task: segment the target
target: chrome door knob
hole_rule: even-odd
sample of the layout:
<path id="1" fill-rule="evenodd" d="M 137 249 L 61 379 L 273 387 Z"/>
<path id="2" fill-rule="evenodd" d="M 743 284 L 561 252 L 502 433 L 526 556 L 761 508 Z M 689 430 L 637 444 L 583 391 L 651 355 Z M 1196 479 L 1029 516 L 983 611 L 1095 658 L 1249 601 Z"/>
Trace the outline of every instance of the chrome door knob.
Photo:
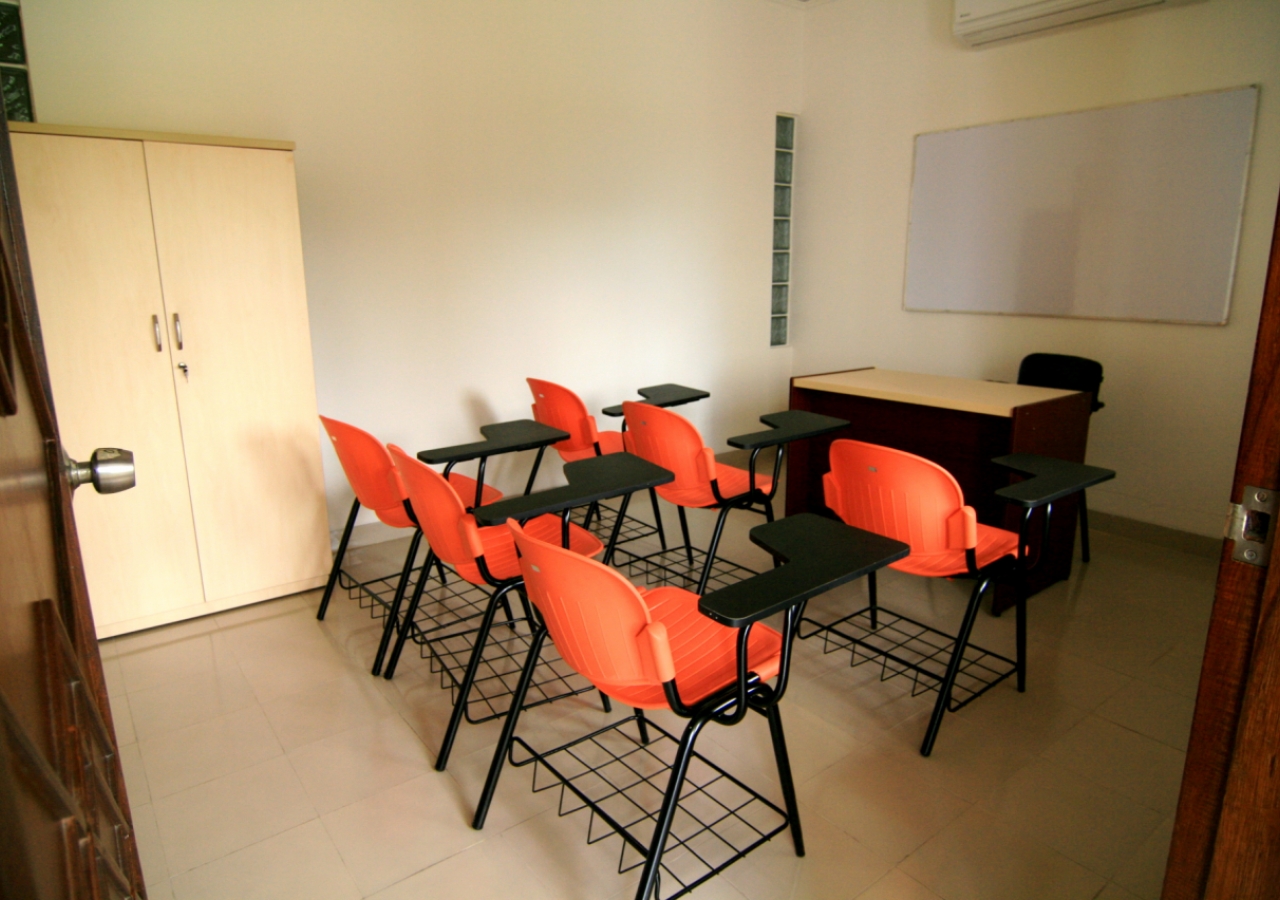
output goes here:
<path id="1" fill-rule="evenodd" d="M 66 463 L 67 474 L 73 490 L 84 484 L 92 483 L 97 493 L 106 494 L 120 492 L 134 487 L 136 483 L 134 457 L 131 451 L 114 448 L 97 448 L 92 454 L 89 462 L 76 462 L 67 458 Z"/>

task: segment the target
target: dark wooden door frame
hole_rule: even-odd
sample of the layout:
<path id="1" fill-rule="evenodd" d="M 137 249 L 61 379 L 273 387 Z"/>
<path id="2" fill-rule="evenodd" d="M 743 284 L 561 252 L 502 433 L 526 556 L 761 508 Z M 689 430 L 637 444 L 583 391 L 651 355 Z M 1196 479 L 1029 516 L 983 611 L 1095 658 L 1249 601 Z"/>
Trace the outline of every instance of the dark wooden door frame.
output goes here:
<path id="1" fill-rule="evenodd" d="M 1280 556 L 1273 557 L 1269 570 L 1231 559 L 1232 544 L 1225 541 L 1163 890 L 1162 900 L 1227 900 L 1280 896 L 1280 603 Z M 1231 499 L 1240 504 L 1246 486 L 1280 490 L 1280 213 L 1278 209 Z"/>

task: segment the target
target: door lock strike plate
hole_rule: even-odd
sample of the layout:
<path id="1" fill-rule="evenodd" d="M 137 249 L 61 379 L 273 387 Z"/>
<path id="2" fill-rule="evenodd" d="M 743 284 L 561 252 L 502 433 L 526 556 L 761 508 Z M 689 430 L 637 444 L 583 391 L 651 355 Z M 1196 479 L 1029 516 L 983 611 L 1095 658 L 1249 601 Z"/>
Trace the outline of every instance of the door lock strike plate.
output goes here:
<path id="1" fill-rule="evenodd" d="M 1277 509 L 1277 490 L 1245 486 L 1243 503 L 1230 505 L 1226 537 L 1234 542 L 1232 558 L 1237 561 L 1259 566 L 1268 566 L 1275 530 L 1275 521 Z"/>

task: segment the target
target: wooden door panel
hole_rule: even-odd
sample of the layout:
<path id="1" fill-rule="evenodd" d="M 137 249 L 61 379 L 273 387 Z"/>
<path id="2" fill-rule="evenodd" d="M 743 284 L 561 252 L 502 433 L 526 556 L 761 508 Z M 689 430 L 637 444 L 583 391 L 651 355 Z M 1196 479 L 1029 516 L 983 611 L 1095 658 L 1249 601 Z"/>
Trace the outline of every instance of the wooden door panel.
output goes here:
<path id="1" fill-rule="evenodd" d="M 247 602 L 323 584 L 330 560 L 292 153 L 281 151 L 145 142 L 145 147 L 162 283 L 168 311 L 181 317 L 184 342 L 174 359 L 189 366 L 189 376 L 176 382 L 206 597 L 210 603 Z"/>
<path id="2" fill-rule="evenodd" d="M 167 318 L 161 293 L 143 151 L 141 142 L 21 133 L 12 137 L 34 279 L 39 294 L 48 363 L 64 446 L 82 459 L 98 445 L 132 449 L 139 466 L 136 488 L 111 498 L 82 497 L 76 509 L 86 576 L 98 625 L 106 634 L 123 630 L 115 625 L 177 609 L 202 605 L 204 600 L 174 388 L 170 344 L 163 336 L 157 352 L 152 317 L 163 327 Z"/>

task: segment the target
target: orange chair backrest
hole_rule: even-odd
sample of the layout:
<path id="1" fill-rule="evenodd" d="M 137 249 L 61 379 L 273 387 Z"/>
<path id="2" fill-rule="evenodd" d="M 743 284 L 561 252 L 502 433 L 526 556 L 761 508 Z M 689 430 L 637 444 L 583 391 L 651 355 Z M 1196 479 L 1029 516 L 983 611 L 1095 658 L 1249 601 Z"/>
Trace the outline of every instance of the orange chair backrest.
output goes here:
<path id="1" fill-rule="evenodd" d="M 367 432 L 343 422 L 320 416 L 321 421 L 329 436 L 348 481 L 361 505 L 381 515 L 386 510 L 402 511 L 406 493 L 387 450 L 379 440 Z"/>
<path id="2" fill-rule="evenodd" d="M 559 653 L 573 668 L 605 692 L 625 702 L 629 689 L 658 686 L 675 676 L 665 625 L 651 622 L 649 610 L 635 587 L 615 570 L 593 560 L 526 534 L 514 521 L 507 522 L 521 555 L 520 563 L 528 598 L 537 606 Z"/>
<path id="3" fill-rule="evenodd" d="M 532 378 L 526 378 L 534 398 L 532 409 L 534 418 L 538 422 L 569 432 L 570 438 L 552 446 L 561 452 L 578 452 L 593 449 L 597 439 L 595 421 L 580 398 L 571 390 L 550 382 Z"/>
<path id="4" fill-rule="evenodd" d="M 449 483 L 442 475 L 408 454 L 396 445 L 388 445 L 387 449 L 403 481 L 423 533 L 431 549 L 443 561 L 469 580 L 480 580 L 474 561 L 477 554 L 465 535 L 475 532 L 474 519 L 466 512 L 462 501 Z"/>
<path id="5" fill-rule="evenodd" d="M 966 523 L 973 519 L 972 511 L 965 506 L 962 490 L 952 475 L 936 463 L 904 451 L 854 440 L 843 439 L 832 442 L 830 453 L 830 470 L 823 478 L 826 504 L 848 524 L 905 542 L 911 546 L 912 555 L 940 553 L 972 546 L 971 540 L 976 541 L 976 525 L 966 537 Z"/>
<path id="6" fill-rule="evenodd" d="M 629 401 L 622 403 L 628 430 L 626 434 L 628 450 L 646 460 L 669 470 L 675 475 L 674 481 L 657 489 L 660 493 L 705 487 L 714 476 L 715 470 L 714 452 L 705 445 L 697 429 L 685 418 L 668 410 L 638 402 Z"/>

